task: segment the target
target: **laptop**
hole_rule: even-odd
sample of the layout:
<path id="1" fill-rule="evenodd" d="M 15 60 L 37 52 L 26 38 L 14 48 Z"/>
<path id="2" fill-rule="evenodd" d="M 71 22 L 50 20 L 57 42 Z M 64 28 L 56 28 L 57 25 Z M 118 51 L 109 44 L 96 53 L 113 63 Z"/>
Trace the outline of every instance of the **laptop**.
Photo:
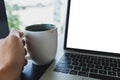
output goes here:
<path id="1" fill-rule="evenodd" d="M 68 0 L 67 14 L 66 23 L 64 46 L 63 48 L 57 48 L 60 49 L 57 54 L 61 54 L 50 66 L 39 80 L 120 80 L 120 4 L 119 6 L 120 2 L 119 0 Z"/>

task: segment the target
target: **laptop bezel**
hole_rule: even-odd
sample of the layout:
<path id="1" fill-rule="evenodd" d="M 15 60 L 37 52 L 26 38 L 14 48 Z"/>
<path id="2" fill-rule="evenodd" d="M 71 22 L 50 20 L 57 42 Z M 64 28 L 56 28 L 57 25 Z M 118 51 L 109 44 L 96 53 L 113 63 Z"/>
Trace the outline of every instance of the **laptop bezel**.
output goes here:
<path id="1" fill-rule="evenodd" d="M 66 21 L 65 30 L 64 43 L 64 49 L 67 50 L 73 50 L 84 53 L 87 54 L 85 53 L 89 54 L 102 55 L 116 57 L 120 57 L 120 53 L 116 53 L 106 52 L 100 51 L 90 50 L 82 49 L 78 49 L 67 47 L 67 43 L 68 31 L 69 27 L 68 29 L 69 25 L 69 20 L 70 10 L 71 0 L 68 0 L 67 10 L 66 17 Z"/>

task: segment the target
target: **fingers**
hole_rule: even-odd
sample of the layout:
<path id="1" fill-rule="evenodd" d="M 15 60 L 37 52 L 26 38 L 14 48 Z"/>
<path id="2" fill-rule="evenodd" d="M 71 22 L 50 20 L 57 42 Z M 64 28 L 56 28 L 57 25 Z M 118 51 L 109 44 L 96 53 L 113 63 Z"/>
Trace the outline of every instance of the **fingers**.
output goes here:
<path id="1" fill-rule="evenodd" d="M 21 73 L 23 71 L 25 64 L 26 66 L 28 62 L 26 58 L 24 60 L 23 68 L 22 66 Z"/>
<path id="2" fill-rule="evenodd" d="M 24 66 L 27 65 L 28 62 L 26 58 L 24 61 Z"/>
<path id="3" fill-rule="evenodd" d="M 25 40 L 22 40 L 24 47 L 25 45 Z"/>
<path id="4" fill-rule="evenodd" d="M 10 33 L 10 35 L 15 35 L 20 38 L 22 38 L 24 34 L 24 33 L 16 30 L 12 30 Z"/>
<path id="5" fill-rule="evenodd" d="M 24 47 L 25 55 L 27 55 L 27 51 Z"/>
<path id="6" fill-rule="evenodd" d="M 12 30 L 9 35 L 14 35 L 22 39 L 23 45 L 25 46 L 25 40 L 23 40 L 22 38 L 24 34 L 24 33 L 16 30 Z"/>
<path id="7" fill-rule="evenodd" d="M 22 38 L 24 34 L 23 32 L 20 32 L 16 30 L 12 30 L 10 33 L 10 35 L 14 35 L 22 39 L 23 46 L 24 45 L 25 47 L 25 40 L 23 40 Z M 27 51 L 24 47 L 24 51 L 25 55 L 27 55 Z M 24 65 L 28 64 L 27 63 L 27 59 L 24 60 Z"/>
<path id="8" fill-rule="evenodd" d="M 20 37 L 22 38 L 24 34 L 23 32 L 19 32 Z"/>

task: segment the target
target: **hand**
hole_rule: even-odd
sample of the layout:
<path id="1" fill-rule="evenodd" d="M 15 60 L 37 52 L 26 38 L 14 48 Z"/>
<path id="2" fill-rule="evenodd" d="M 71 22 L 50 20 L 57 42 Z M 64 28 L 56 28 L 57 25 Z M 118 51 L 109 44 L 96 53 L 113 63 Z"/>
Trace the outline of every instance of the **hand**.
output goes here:
<path id="1" fill-rule="evenodd" d="M 0 46 L 0 80 L 18 80 L 19 78 L 23 68 L 27 62 L 27 60 L 25 58 L 26 51 L 24 47 L 23 41 L 21 37 L 22 37 L 23 33 L 15 31 L 14 31 L 10 33 L 6 38 L 1 41 Z"/>

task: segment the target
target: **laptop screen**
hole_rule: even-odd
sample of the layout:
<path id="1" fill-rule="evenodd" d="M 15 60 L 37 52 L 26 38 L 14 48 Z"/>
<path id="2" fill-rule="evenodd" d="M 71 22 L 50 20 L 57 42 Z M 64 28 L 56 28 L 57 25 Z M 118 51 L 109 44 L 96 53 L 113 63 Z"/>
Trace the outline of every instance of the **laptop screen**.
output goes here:
<path id="1" fill-rule="evenodd" d="M 68 31 L 67 40 L 66 44 L 67 48 L 83 49 L 88 50 L 98 51 L 109 52 L 116 53 L 120 53 L 120 0 L 71 0 L 70 8 L 69 21 L 68 27 L 69 25 Z"/>

